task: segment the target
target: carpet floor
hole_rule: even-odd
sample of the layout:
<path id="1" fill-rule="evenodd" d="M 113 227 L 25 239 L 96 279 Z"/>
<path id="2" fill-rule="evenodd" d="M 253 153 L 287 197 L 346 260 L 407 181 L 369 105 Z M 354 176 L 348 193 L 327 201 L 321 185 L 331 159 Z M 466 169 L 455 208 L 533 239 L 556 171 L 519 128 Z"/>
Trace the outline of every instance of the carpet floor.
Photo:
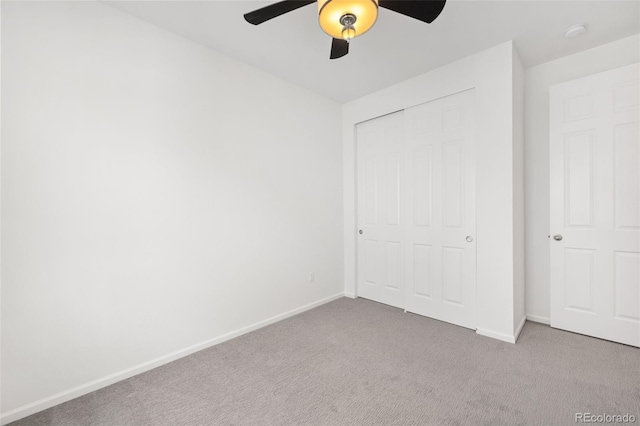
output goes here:
<path id="1" fill-rule="evenodd" d="M 575 413 L 611 414 L 633 414 L 640 424 L 640 349 L 558 330 L 527 321 L 516 346 L 481 336 L 472 331 L 365 300 L 343 298 L 147 372 L 13 423 L 13 426 L 40 425 L 91 425 L 120 426 L 137 425 L 429 425 L 575 425 Z"/>

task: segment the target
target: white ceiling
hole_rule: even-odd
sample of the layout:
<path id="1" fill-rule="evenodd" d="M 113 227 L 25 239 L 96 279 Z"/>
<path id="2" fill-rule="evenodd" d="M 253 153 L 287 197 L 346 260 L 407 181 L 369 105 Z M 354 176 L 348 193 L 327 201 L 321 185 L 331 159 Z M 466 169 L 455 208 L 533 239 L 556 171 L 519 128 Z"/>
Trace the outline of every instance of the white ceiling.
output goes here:
<path id="1" fill-rule="evenodd" d="M 243 14 L 271 3 L 259 1 L 213 1 L 128 1 L 108 2 L 114 7 L 241 61 L 248 63 L 291 82 L 341 102 L 346 102 L 503 42 L 513 39 L 526 68 L 640 32 L 640 2 L 607 0 L 595 1 L 478 1 L 450 0 L 438 19 L 430 25 L 381 8 L 377 23 L 370 32 L 352 41 L 349 56 L 336 60 L 328 60 L 331 40 L 317 25 L 317 6 L 310 5 L 257 26 L 244 22 Z M 564 32 L 569 26 L 586 22 L 589 31 L 580 38 L 564 39 Z"/>

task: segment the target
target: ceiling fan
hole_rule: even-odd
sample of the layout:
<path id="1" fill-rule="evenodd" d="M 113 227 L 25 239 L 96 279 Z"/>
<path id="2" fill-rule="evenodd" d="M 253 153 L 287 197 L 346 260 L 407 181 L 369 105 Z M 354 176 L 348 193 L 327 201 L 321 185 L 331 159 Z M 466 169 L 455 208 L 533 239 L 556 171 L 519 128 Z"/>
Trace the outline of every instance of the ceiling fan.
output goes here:
<path id="1" fill-rule="evenodd" d="M 324 32 L 333 38 L 331 49 L 330 59 L 336 59 L 344 56 L 348 53 L 350 40 L 367 32 L 377 21 L 378 7 L 382 7 L 427 23 L 433 22 L 439 15 L 445 6 L 446 0 L 284 0 L 245 14 L 244 17 L 247 22 L 257 25 L 284 14 L 313 3 L 317 1 L 320 26 Z"/>

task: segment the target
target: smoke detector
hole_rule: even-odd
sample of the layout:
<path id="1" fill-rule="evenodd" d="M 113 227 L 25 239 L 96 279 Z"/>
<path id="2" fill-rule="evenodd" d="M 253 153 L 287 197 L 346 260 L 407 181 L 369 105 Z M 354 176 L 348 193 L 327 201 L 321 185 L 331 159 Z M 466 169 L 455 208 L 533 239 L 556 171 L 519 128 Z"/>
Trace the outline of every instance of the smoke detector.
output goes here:
<path id="1" fill-rule="evenodd" d="M 565 37 L 568 38 L 574 38 L 583 35 L 587 30 L 586 25 L 582 24 L 578 24 L 580 25 L 575 25 L 567 29 L 565 33 Z"/>

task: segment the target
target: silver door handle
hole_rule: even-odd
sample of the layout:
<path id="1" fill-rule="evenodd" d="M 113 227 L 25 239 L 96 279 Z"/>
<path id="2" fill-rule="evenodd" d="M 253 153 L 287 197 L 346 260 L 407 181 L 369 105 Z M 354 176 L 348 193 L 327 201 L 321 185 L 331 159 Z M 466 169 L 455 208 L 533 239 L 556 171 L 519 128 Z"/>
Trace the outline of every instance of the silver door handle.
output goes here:
<path id="1" fill-rule="evenodd" d="M 465 236 L 467 237 L 465 238 L 467 242 L 473 242 L 473 237 L 469 236 Z"/>
<path id="2" fill-rule="evenodd" d="M 556 235 L 555 236 L 554 234 L 553 239 L 557 241 L 561 241 L 563 239 L 562 235 L 558 234 Z"/>
<path id="3" fill-rule="evenodd" d="M 359 230 L 358 232 L 359 234 L 363 234 L 363 230 Z"/>

